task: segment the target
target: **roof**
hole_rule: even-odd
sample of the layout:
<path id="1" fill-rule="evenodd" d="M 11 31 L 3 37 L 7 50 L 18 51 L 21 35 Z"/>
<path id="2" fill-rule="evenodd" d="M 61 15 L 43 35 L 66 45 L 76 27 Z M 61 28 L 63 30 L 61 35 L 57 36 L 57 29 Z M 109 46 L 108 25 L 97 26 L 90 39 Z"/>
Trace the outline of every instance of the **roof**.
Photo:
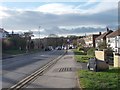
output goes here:
<path id="1" fill-rule="evenodd" d="M 0 32 L 3 33 L 9 33 L 6 31 L 2 28 L 0 28 Z"/>
<path id="2" fill-rule="evenodd" d="M 3 30 L 4 29 L 0 28 L 0 32 L 3 32 Z"/>
<path id="3" fill-rule="evenodd" d="M 120 29 L 117 30 L 106 36 L 108 38 L 113 37 L 120 36 Z"/>
<path id="4" fill-rule="evenodd" d="M 97 37 L 96 40 L 99 40 L 104 38 L 109 34 L 113 32 L 114 31 L 110 30 L 106 32 Z"/>

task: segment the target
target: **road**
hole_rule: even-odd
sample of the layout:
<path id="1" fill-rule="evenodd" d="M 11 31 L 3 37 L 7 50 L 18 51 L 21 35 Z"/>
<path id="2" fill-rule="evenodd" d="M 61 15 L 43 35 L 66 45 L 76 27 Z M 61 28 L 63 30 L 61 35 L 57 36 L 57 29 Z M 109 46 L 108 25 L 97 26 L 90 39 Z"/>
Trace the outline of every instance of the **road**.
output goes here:
<path id="1" fill-rule="evenodd" d="M 50 61 L 56 58 L 64 53 L 64 51 L 62 50 L 54 50 L 52 51 L 45 51 L 37 53 L 25 55 L 18 56 L 13 58 L 6 59 L 2 61 L 2 88 L 8 88 L 15 84 L 19 81 L 21 80 L 32 73 L 32 72 L 36 71 L 36 70 L 44 65 Z"/>

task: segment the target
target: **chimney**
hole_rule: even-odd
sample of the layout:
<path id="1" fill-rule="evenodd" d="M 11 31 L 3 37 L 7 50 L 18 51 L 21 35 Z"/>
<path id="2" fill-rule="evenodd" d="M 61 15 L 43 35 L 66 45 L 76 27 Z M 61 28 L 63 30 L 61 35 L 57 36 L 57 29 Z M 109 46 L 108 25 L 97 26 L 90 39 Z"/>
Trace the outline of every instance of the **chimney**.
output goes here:
<path id="1" fill-rule="evenodd" d="M 99 32 L 99 36 L 100 35 L 103 33 Z"/>
<path id="2" fill-rule="evenodd" d="M 107 32 L 109 32 L 109 28 L 107 26 Z"/>

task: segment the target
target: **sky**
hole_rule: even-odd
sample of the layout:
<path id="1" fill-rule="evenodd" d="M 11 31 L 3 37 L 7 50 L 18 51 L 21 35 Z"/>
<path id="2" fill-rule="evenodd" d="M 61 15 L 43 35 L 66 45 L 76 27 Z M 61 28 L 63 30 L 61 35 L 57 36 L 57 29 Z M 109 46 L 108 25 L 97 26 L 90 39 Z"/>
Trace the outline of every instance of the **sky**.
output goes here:
<path id="1" fill-rule="evenodd" d="M 59 0 L 43 0 L 45 1 L 41 0 L 21 0 L 16 2 L 15 0 L 2 0 L 0 4 L 0 18 L 1 24 L 0 22 L 0 27 L 3 28 L 11 33 L 13 31 L 17 33 L 20 33 L 28 31 L 32 31 L 34 34 L 35 38 L 39 36 L 39 32 L 40 30 L 41 37 L 45 37 L 49 35 L 50 34 L 55 34 L 60 36 L 75 35 L 79 35 L 92 34 L 100 32 L 104 32 L 106 31 L 106 27 L 108 27 L 113 30 L 116 30 L 118 27 L 118 0 L 63 0 L 65 1 Z"/>

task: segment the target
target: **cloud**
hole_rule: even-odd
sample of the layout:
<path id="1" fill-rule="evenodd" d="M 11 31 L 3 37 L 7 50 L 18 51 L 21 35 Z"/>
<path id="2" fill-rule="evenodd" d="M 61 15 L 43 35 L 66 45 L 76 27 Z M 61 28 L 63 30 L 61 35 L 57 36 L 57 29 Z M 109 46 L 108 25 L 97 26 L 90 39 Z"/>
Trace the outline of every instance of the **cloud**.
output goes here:
<path id="1" fill-rule="evenodd" d="M 8 10 L 8 8 L 1 6 L 0 7 L 0 19 L 4 18 L 5 17 L 9 17 L 10 15 L 4 12 L 7 10 Z"/>
<path id="2" fill-rule="evenodd" d="M 51 4 L 46 4 L 41 6 L 37 8 L 37 12 L 38 11 L 46 13 L 59 14 L 63 14 L 76 12 L 74 10 L 74 6 L 72 5 L 67 5 L 60 3 L 53 3 Z"/>
<path id="3" fill-rule="evenodd" d="M 17 10 L 5 8 L 1 9 L 6 15 L 10 15 L 8 16 L 2 17 L 2 26 L 0 27 L 4 27 L 7 30 L 22 30 L 20 31 L 31 30 L 35 32 L 35 34 L 39 33 L 36 31 L 40 28 L 37 27 L 41 26 L 41 29 L 45 29 L 42 32 L 43 35 L 47 35 L 51 33 L 58 34 L 74 34 L 87 32 L 98 31 L 102 29 L 99 27 L 104 27 L 108 26 L 115 27 L 117 23 L 118 18 L 117 9 L 117 5 L 116 3 L 100 2 L 92 2 L 92 0 L 91 0 L 83 5 L 81 5 L 77 6 L 73 4 L 57 3 L 51 3 L 42 5 L 37 8 L 31 10 L 29 9 L 15 9 Z M 68 27 L 76 27 L 72 29 L 62 28 L 57 28 L 61 26 Z M 96 29 L 96 26 L 100 26 L 98 27 Z M 93 28 L 88 28 L 90 27 L 95 27 Z M 77 26 L 81 26 L 81 28 L 79 27 Z M 82 28 L 83 27 L 85 28 Z M 83 30 L 85 31 L 82 31 Z"/>
<path id="4" fill-rule="evenodd" d="M 77 3 L 81 4 L 77 6 L 73 5 L 68 5 L 61 3 L 53 3 L 47 4 L 40 6 L 35 10 L 38 11 L 45 13 L 58 14 L 58 15 L 63 14 L 72 14 L 70 13 L 75 14 L 82 14 L 80 15 L 94 14 L 110 10 L 114 9 L 118 7 L 117 2 L 98 2 L 95 0 L 90 0 L 84 4 L 82 4 L 79 2 Z"/>
<path id="5" fill-rule="evenodd" d="M 115 10 L 110 10 L 110 11 L 99 13 L 100 14 L 88 15 L 82 16 L 78 14 L 65 14 L 59 15 L 51 14 L 47 13 L 47 14 L 41 12 L 33 11 L 26 11 L 22 12 L 14 11 L 8 11 L 6 12 L 12 16 L 5 18 L 2 19 L 3 27 L 10 29 L 20 29 L 18 30 L 23 29 L 23 30 L 26 29 L 34 29 L 38 28 L 39 24 L 40 25 L 45 28 L 48 28 L 56 26 L 76 26 L 80 25 L 78 26 L 87 25 L 106 25 L 113 24 L 117 23 L 117 15 Z"/>
<path id="6" fill-rule="evenodd" d="M 95 14 L 91 15 L 87 15 L 83 16 L 78 14 L 67 14 L 57 15 L 48 13 L 44 13 L 35 11 L 24 11 L 22 12 L 10 10 L 5 12 L 11 16 L 9 17 L 7 17 L 2 19 L 3 27 L 7 28 L 8 29 L 20 29 L 18 30 L 22 29 L 24 30 L 25 29 L 34 29 L 38 28 L 39 24 L 40 25 L 45 28 L 48 28 L 56 26 L 76 26 L 80 25 L 78 26 L 87 25 L 102 25 L 106 26 L 104 25 L 116 24 L 117 22 L 117 17 L 118 19 L 116 12 L 117 14 L 117 10 L 115 9 L 113 10 L 111 10 L 100 13 Z"/>
<path id="7" fill-rule="evenodd" d="M 52 27 L 52 28 L 47 29 L 46 28 L 44 32 L 41 32 L 41 36 L 45 36 L 44 35 L 48 36 L 50 34 L 55 34 L 61 36 L 74 35 L 85 35 L 85 33 L 88 34 L 98 33 L 97 34 L 100 32 L 105 32 L 106 30 L 106 28 L 102 28 L 98 27 L 99 28 L 87 27 L 75 28 L 70 30 L 68 29 L 56 27 Z M 34 31 L 34 35 L 36 32 L 37 37 L 39 32 L 37 30 L 35 33 Z"/>

